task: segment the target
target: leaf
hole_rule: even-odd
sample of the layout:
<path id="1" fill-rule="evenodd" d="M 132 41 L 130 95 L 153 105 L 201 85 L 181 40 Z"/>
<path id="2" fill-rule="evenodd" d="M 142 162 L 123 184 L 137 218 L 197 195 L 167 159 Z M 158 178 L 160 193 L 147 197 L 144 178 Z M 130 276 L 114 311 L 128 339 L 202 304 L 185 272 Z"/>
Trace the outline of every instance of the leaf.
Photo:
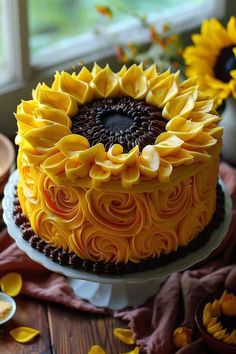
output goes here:
<path id="1" fill-rule="evenodd" d="M 113 15 L 113 14 L 110 8 L 105 6 L 96 5 L 96 8 L 97 12 L 103 16 L 105 16 L 111 19 Z"/>
<path id="2" fill-rule="evenodd" d="M 87 353 L 90 354 L 106 354 L 104 350 L 99 346 L 98 345 L 94 345 L 89 349 L 91 350 Z"/>
<path id="3" fill-rule="evenodd" d="M 17 296 L 20 292 L 22 288 L 22 278 L 21 274 L 17 273 L 8 273 L 0 279 L 0 285 L 3 292 L 12 297 Z"/>
<path id="4" fill-rule="evenodd" d="M 32 328 L 26 327 L 19 327 L 10 331 L 10 335 L 14 338 L 15 341 L 22 343 L 26 343 L 30 341 L 38 335 L 40 334 L 40 331 Z"/>
<path id="5" fill-rule="evenodd" d="M 131 345 L 134 344 L 134 337 L 132 331 L 129 329 L 119 328 L 115 328 L 113 331 L 114 336 L 118 339 L 124 343 Z"/>

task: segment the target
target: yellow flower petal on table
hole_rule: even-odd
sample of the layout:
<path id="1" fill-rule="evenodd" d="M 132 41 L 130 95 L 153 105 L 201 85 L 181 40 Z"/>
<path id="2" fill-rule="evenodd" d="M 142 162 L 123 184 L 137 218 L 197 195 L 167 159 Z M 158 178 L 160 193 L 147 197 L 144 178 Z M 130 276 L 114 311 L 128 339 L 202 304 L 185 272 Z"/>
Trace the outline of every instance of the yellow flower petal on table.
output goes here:
<path id="1" fill-rule="evenodd" d="M 130 351 L 125 353 L 120 353 L 123 354 L 139 354 L 140 352 L 140 351 L 139 347 L 135 347 L 134 349 Z"/>
<path id="2" fill-rule="evenodd" d="M 38 335 L 40 334 L 40 331 L 29 327 L 19 327 L 10 331 L 10 335 L 14 338 L 15 341 L 22 343 L 26 343 L 30 341 Z"/>
<path id="3" fill-rule="evenodd" d="M 104 350 L 99 346 L 98 345 L 94 345 L 89 349 L 91 350 L 87 353 L 90 354 L 106 354 Z"/>
<path id="4" fill-rule="evenodd" d="M 124 94 L 129 96 L 135 99 L 142 99 L 145 97 L 147 90 L 147 79 L 144 74 L 142 70 L 135 64 L 134 64 L 126 71 L 122 77 L 120 82 L 121 90 Z"/>
<path id="5" fill-rule="evenodd" d="M 115 328 L 113 331 L 114 336 L 118 339 L 124 343 L 131 345 L 134 344 L 134 337 L 132 331 L 130 329 L 120 328 Z"/>
<path id="6" fill-rule="evenodd" d="M 176 328 L 173 334 L 173 342 L 175 347 L 177 348 L 181 348 L 185 346 L 191 342 L 192 338 L 192 330 L 189 328 L 183 327 L 179 327 L 177 328 Z"/>
<path id="7" fill-rule="evenodd" d="M 22 282 L 22 278 L 21 274 L 12 272 L 7 274 L 0 279 L 0 283 L 2 291 L 8 295 L 13 297 L 18 295 L 20 292 L 22 288 L 23 283 Z"/>
<path id="8" fill-rule="evenodd" d="M 101 98 L 105 98 L 110 97 L 117 96 L 119 92 L 119 82 L 118 78 L 111 70 L 108 64 L 107 66 L 106 64 L 105 68 L 100 71 L 94 78 L 90 84 L 96 97 Z"/>

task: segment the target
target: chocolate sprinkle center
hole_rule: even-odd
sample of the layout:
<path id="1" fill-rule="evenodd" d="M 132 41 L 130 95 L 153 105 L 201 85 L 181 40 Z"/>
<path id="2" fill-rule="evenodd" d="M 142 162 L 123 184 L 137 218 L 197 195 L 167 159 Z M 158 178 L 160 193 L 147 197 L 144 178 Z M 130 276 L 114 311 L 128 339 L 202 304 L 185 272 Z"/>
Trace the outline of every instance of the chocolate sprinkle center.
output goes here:
<path id="1" fill-rule="evenodd" d="M 144 101 L 138 101 L 128 97 L 120 97 L 116 98 L 113 98 L 97 100 L 85 105 L 79 107 L 78 115 L 72 118 L 72 133 L 81 135 L 87 138 L 91 146 L 93 146 L 99 143 L 103 143 L 105 147 L 106 151 L 114 144 L 120 144 L 123 146 L 124 152 L 129 152 L 134 146 L 138 145 L 141 151 L 146 145 L 154 144 L 156 139 L 161 133 L 165 131 L 166 121 L 162 116 L 160 109 L 149 105 Z"/>

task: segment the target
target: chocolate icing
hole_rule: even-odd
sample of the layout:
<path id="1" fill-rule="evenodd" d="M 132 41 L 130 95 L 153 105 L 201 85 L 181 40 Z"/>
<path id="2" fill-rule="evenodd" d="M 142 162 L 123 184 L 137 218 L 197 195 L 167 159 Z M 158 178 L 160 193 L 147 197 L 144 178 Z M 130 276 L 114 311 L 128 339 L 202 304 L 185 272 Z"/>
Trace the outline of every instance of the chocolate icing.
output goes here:
<path id="1" fill-rule="evenodd" d="M 117 263 L 119 264 L 112 263 L 96 262 L 88 260 L 83 260 L 74 253 L 68 253 L 60 248 L 56 248 L 48 244 L 35 234 L 30 225 L 28 218 L 23 213 L 17 195 L 13 203 L 13 215 L 16 223 L 20 228 L 24 239 L 29 242 L 32 247 L 42 252 L 53 261 L 66 266 L 70 266 L 77 269 L 82 269 L 89 272 L 112 274 L 121 274 L 151 269 L 163 266 L 177 259 L 177 258 L 186 256 L 188 253 L 193 252 L 202 247 L 207 243 L 213 231 L 217 229 L 224 218 L 225 210 L 224 194 L 220 185 L 218 183 L 216 191 L 217 192 L 216 205 L 216 210 L 209 224 L 205 227 L 203 231 L 196 236 L 187 246 L 179 246 L 176 252 L 172 252 L 168 254 L 163 254 L 159 257 L 143 260 L 139 263 L 128 262 L 127 264 Z"/>
<path id="2" fill-rule="evenodd" d="M 160 109 L 149 105 L 144 101 L 138 101 L 128 97 L 120 97 L 116 98 L 113 98 L 97 100 L 85 105 L 79 107 L 78 115 L 72 118 L 72 133 L 81 135 L 87 138 L 91 146 L 101 143 L 104 144 L 106 151 L 114 144 L 121 144 L 126 152 L 130 151 L 134 146 L 138 145 L 141 151 L 146 145 L 154 144 L 157 136 L 164 132 L 167 121 L 162 117 Z"/>

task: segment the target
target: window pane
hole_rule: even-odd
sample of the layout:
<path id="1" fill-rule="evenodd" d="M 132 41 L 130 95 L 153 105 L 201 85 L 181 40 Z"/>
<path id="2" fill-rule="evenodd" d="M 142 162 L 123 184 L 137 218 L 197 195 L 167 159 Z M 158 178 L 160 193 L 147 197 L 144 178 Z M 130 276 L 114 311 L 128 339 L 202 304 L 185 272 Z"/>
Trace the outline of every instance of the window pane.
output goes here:
<path id="1" fill-rule="evenodd" d="M 4 0 L 0 0 L 0 74 L 1 76 L 0 85 L 7 80 L 9 71 L 7 70 L 9 66 L 8 64 L 7 55 L 7 46 L 6 27 L 6 18 L 4 15 Z"/>
<path id="2" fill-rule="evenodd" d="M 77 0 L 28 0 L 29 25 L 30 39 L 30 45 L 31 57 L 35 57 L 45 51 L 48 47 L 57 45 L 62 48 L 64 44 L 71 40 L 72 38 L 90 31 L 93 31 L 102 26 L 110 26 L 128 19 L 130 14 L 146 15 L 156 13 L 160 14 L 160 12 L 167 9 L 179 7 L 180 3 L 179 0 L 167 0 L 163 1 L 151 0 L 139 1 L 141 0 L 105 0 Z M 109 6 L 116 9 L 114 18 L 110 21 L 106 18 L 98 14 L 95 8 L 97 4 Z M 181 6 L 186 5 L 200 4 L 205 0 L 181 0 Z"/>

